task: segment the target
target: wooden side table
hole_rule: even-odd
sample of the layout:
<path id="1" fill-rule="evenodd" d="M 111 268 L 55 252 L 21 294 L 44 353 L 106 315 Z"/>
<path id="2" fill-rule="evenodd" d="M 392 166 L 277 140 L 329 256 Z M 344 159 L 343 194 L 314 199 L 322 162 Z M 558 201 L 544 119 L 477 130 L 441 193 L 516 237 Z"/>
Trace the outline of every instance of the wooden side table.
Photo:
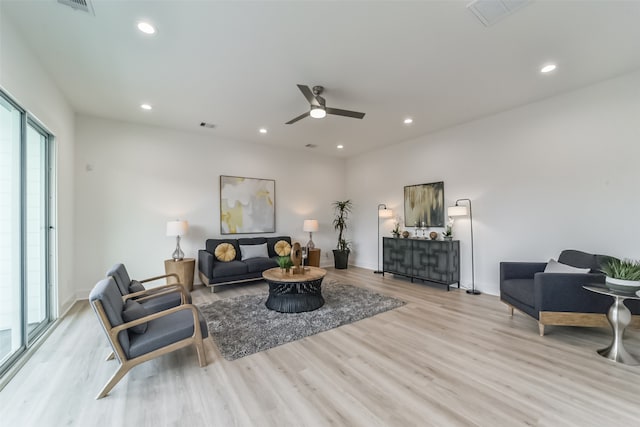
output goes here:
<path id="1" fill-rule="evenodd" d="M 180 283 L 186 287 L 190 293 L 193 289 L 193 283 L 195 267 L 195 258 L 186 258 L 180 261 L 175 261 L 171 259 L 164 261 L 165 269 L 166 274 L 174 273 L 178 275 Z M 167 284 L 177 283 L 175 277 L 167 277 Z"/>
<path id="2" fill-rule="evenodd" d="M 320 261 L 321 250 L 317 248 L 313 248 L 315 249 L 309 249 L 308 252 L 307 265 L 310 266 L 315 267 L 319 267 Z"/>

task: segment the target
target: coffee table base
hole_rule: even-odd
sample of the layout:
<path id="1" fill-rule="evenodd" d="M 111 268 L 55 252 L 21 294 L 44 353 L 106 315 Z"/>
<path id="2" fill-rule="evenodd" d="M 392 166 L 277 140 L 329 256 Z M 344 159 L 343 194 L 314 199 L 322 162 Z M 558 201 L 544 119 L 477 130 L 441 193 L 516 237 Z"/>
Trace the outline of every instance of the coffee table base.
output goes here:
<path id="1" fill-rule="evenodd" d="M 298 282 L 288 283 L 267 281 L 269 285 L 269 295 L 265 304 L 268 309 L 284 313 L 297 313 L 311 311 L 315 310 L 323 306 L 325 301 L 321 293 L 321 288 L 322 278 L 307 282 Z"/>

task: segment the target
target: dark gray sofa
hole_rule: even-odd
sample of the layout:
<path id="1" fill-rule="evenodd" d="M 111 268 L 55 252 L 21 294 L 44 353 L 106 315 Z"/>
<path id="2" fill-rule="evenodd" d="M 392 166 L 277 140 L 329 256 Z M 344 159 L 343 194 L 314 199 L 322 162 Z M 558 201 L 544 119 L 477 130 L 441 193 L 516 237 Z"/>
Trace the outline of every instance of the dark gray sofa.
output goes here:
<path id="1" fill-rule="evenodd" d="M 279 236 L 275 237 L 261 237 L 230 239 L 206 239 L 205 249 L 198 250 L 198 263 L 199 275 L 204 285 L 210 287 L 213 293 L 216 286 L 260 280 L 262 279 L 262 272 L 278 266 L 277 261 L 278 256 L 275 251 L 274 246 L 279 240 L 284 240 L 291 244 L 291 238 L 287 236 Z M 258 245 L 267 243 L 268 257 L 252 258 L 242 261 L 240 245 Z M 218 261 L 214 255 L 215 249 L 220 243 L 228 243 L 234 246 L 236 253 L 236 258 L 228 262 Z"/>
<path id="2" fill-rule="evenodd" d="M 544 325 L 585 326 L 608 326 L 606 314 L 614 301 L 611 297 L 586 290 L 583 286 L 591 284 L 600 284 L 604 286 L 605 276 L 599 269 L 613 257 L 586 253 L 575 250 L 565 250 L 559 255 L 558 262 L 580 268 L 590 268 L 589 273 L 544 273 L 547 262 L 500 262 L 500 299 L 509 306 L 512 315 L 514 308 L 529 315 L 538 320 L 540 335 L 544 335 Z M 628 300 L 624 302 L 634 315 L 640 314 L 640 302 Z M 640 321 L 635 315 L 634 324 Z"/>

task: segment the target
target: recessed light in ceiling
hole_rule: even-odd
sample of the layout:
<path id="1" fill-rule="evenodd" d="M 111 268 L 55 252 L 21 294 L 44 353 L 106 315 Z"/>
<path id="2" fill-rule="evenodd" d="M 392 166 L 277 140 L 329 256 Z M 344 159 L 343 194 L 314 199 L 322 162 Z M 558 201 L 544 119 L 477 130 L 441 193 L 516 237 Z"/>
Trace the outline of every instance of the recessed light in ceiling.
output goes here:
<path id="1" fill-rule="evenodd" d="M 413 123 L 413 119 L 411 118 L 405 118 L 404 120 L 404 124 L 411 124 Z"/>
<path id="2" fill-rule="evenodd" d="M 338 149 L 342 149 L 345 147 L 341 144 L 340 144 L 335 147 Z"/>
<path id="3" fill-rule="evenodd" d="M 144 110 L 152 110 L 152 106 L 149 104 L 144 103 L 140 105 L 140 108 Z"/>
<path id="4" fill-rule="evenodd" d="M 540 69 L 541 74 L 542 73 L 548 73 L 553 71 L 558 67 L 554 64 L 548 64 L 544 66 Z"/>
<path id="5" fill-rule="evenodd" d="M 265 128 L 260 128 L 259 131 L 261 134 L 265 134 L 267 133 L 267 129 Z"/>
<path id="6" fill-rule="evenodd" d="M 315 144 L 309 143 L 304 146 L 307 148 L 315 148 L 318 146 Z"/>
<path id="7" fill-rule="evenodd" d="M 200 125 L 201 127 L 208 128 L 212 129 L 215 128 L 215 125 L 211 123 L 205 122 L 201 122 Z"/>
<path id="8" fill-rule="evenodd" d="M 156 30 L 154 26 L 147 22 L 141 21 L 137 23 L 137 28 L 142 32 L 146 34 L 155 34 Z"/>

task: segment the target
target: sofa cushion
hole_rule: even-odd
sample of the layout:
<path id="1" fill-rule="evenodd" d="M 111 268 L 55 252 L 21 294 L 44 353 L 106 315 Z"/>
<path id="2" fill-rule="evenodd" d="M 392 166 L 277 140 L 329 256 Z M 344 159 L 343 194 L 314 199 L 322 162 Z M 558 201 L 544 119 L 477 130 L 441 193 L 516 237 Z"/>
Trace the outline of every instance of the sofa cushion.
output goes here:
<path id="1" fill-rule="evenodd" d="M 228 262 L 234 260 L 236 257 L 236 251 L 233 245 L 229 243 L 221 243 L 214 249 L 214 254 L 217 260 L 221 262 Z"/>
<path id="2" fill-rule="evenodd" d="M 274 237 L 271 237 L 267 238 L 268 249 L 270 258 L 280 255 L 275 251 L 275 246 L 278 242 L 282 241 L 287 242 L 290 246 L 291 244 L 291 238 L 288 236 L 278 236 Z"/>
<path id="3" fill-rule="evenodd" d="M 580 268 L 558 262 L 553 259 L 550 259 L 545 268 L 544 273 L 563 273 L 584 274 L 590 272 L 590 268 Z"/>
<path id="4" fill-rule="evenodd" d="M 279 240 L 279 241 L 275 243 L 274 248 L 275 253 L 279 256 L 289 256 L 291 252 L 291 246 L 287 241 L 283 240 Z"/>
<path id="5" fill-rule="evenodd" d="M 131 343 L 127 355 L 130 359 L 137 357 L 189 337 L 193 335 L 193 314 L 191 310 L 181 310 L 148 322 L 148 328 L 146 333 L 142 334 L 135 334 L 130 337 Z M 206 321 L 199 312 L 198 314 L 201 332 L 203 339 L 208 336 Z"/>
<path id="6" fill-rule="evenodd" d="M 217 278 L 244 274 L 248 272 L 247 263 L 235 260 L 230 262 L 220 263 L 215 263 L 215 264 L 212 270 L 212 278 Z"/>
<path id="7" fill-rule="evenodd" d="M 132 280 L 129 285 L 129 292 L 132 293 L 140 292 L 145 290 L 145 288 L 140 282 L 136 280 Z"/>
<path id="8" fill-rule="evenodd" d="M 234 248 L 236 252 L 236 260 L 240 262 L 240 249 L 238 245 L 238 239 L 207 239 L 205 244 L 205 248 L 208 253 L 215 254 L 215 249 L 219 244 L 223 243 L 227 243 L 231 244 Z"/>
<path id="9" fill-rule="evenodd" d="M 520 302 L 533 308 L 535 306 L 534 291 L 534 278 L 529 279 L 514 279 L 504 280 L 501 285 L 501 293 L 507 294 L 512 298 Z"/>
<path id="10" fill-rule="evenodd" d="M 130 299 L 126 301 L 122 314 L 122 317 L 125 322 L 130 322 L 141 318 L 146 316 L 150 314 L 145 307 L 138 302 Z M 143 323 L 132 327 L 128 329 L 134 333 L 138 334 L 142 334 L 146 332 L 147 328 L 147 323 Z"/>
<path id="11" fill-rule="evenodd" d="M 252 238 L 239 238 L 238 240 L 238 244 L 241 245 L 257 245 L 267 243 L 267 239 L 264 237 L 254 237 Z"/>
<path id="12" fill-rule="evenodd" d="M 141 301 L 137 300 L 147 311 L 151 313 L 155 313 L 174 307 L 178 306 L 182 304 L 182 298 L 180 292 L 177 291 L 155 296 L 151 298 L 145 299 Z M 187 294 L 186 303 L 191 303 L 191 296 Z"/>
<path id="13" fill-rule="evenodd" d="M 240 244 L 241 256 L 241 260 L 245 261 L 252 258 L 268 258 L 267 242 L 262 244 L 250 245 L 246 245 Z"/>
<path id="14" fill-rule="evenodd" d="M 273 268 L 278 266 L 277 262 L 271 258 L 251 258 L 242 262 L 246 263 L 249 272 L 261 272 L 268 269 Z"/>
<path id="15" fill-rule="evenodd" d="M 601 268 L 598 258 L 593 254 L 586 253 L 581 251 L 573 250 L 565 250 L 561 252 L 557 262 L 575 267 L 582 268 L 587 268 L 597 270 Z"/>

